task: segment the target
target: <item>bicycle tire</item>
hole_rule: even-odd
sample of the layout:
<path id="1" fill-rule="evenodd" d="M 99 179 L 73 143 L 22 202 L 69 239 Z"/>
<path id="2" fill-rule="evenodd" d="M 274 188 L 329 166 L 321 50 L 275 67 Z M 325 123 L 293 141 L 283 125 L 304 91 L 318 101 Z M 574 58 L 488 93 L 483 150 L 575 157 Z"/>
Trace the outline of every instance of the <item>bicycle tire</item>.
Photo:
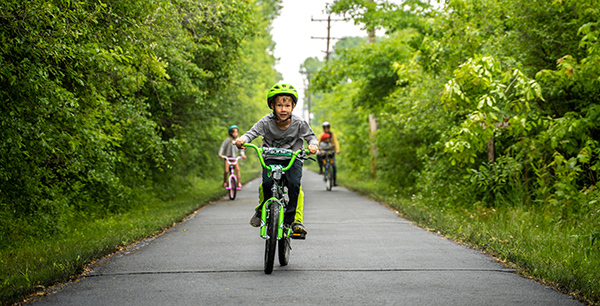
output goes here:
<path id="1" fill-rule="evenodd" d="M 231 176 L 230 175 L 229 184 L 229 188 L 230 186 L 229 193 L 229 197 L 232 201 L 233 200 L 236 198 L 237 188 L 237 180 L 235 177 Z"/>
<path id="2" fill-rule="evenodd" d="M 286 266 L 289 262 L 290 253 L 291 247 L 290 242 L 291 238 L 289 237 L 287 233 L 287 229 L 283 230 L 286 232 L 282 238 L 278 243 L 278 252 L 279 262 L 281 266 Z"/>
<path id="3" fill-rule="evenodd" d="M 326 178 L 326 189 L 327 191 L 331 191 L 332 190 L 333 180 L 332 170 L 329 163 L 327 165 L 327 169 L 325 174 Z"/>
<path id="4" fill-rule="evenodd" d="M 333 186 L 333 167 L 330 167 L 328 182 L 328 189 L 329 187 L 328 191 L 331 191 Z"/>
<path id="5" fill-rule="evenodd" d="M 265 247 L 264 270 L 265 274 L 271 274 L 273 270 L 274 261 L 275 257 L 275 250 L 277 246 L 277 231 L 279 222 L 279 211 L 280 207 L 278 203 L 272 201 L 267 222 L 267 235 L 269 236 L 265 243 Z"/>

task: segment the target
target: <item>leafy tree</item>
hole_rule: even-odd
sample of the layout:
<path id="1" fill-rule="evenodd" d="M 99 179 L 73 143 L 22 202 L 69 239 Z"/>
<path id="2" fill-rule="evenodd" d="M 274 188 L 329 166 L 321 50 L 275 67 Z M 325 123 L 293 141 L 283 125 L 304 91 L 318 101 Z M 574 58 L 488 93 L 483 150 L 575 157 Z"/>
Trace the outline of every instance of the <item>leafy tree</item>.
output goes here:
<path id="1" fill-rule="evenodd" d="M 375 109 L 382 106 L 384 99 L 395 87 L 398 79 L 394 69 L 394 62 L 404 62 L 411 58 L 412 50 L 406 42 L 414 38 L 411 32 L 402 32 L 393 37 L 378 44 L 361 44 L 358 48 L 344 49 L 340 51 L 338 59 L 321 69 L 315 80 L 315 85 L 318 90 L 329 90 L 338 84 L 350 81 L 356 83 L 361 88 L 359 96 L 351 97 L 355 106 L 362 106 Z"/>
<path id="2" fill-rule="evenodd" d="M 411 0 L 404 1 L 400 5 L 386 1 L 360 0 L 336 0 L 327 8 L 330 13 L 340 14 L 344 16 L 348 15 L 357 25 L 362 24 L 365 31 L 370 32 L 375 30 L 384 29 L 389 33 L 408 28 L 410 28 L 427 31 L 421 18 L 434 12 L 429 1 Z"/>
<path id="3" fill-rule="evenodd" d="M 2 233 L 0 245 L 16 242 L 23 237 L 57 233 L 68 226 L 70 218 L 92 218 L 125 211 L 143 203 L 148 196 L 173 197 L 186 188 L 188 175 L 209 175 L 220 169 L 214 156 L 226 128 L 233 119 L 246 126 L 259 117 L 258 105 L 263 102 L 264 91 L 279 77 L 273 68 L 272 43 L 268 29 L 271 19 L 279 13 L 280 1 L 213 0 L 200 2 L 181 0 L 123 1 L 18 1 L 2 0 L 0 22 L 0 120 L 2 125 L 0 149 L 0 197 Z"/>
<path id="4" fill-rule="evenodd" d="M 369 169 L 368 157 L 369 135 L 364 113 L 377 114 L 379 129 L 376 136 L 378 173 L 375 183 L 378 190 L 396 195 L 397 191 L 426 202 L 428 208 L 456 211 L 459 217 L 464 211 L 475 216 L 481 210 L 501 208 L 508 213 L 524 211 L 540 222 L 590 240 L 592 248 L 598 235 L 598 205 L 600 165 L 599 90 L 600 75 L 598 39 L 600 32 L 597 3 L 589 1 L 450 0 L 440 12 L 414 2 L 420 9 L 411 11 L 382 2 L 341 0 L 333 3 L 329 10 L 347 15 L 367 29 L 386 29 L 387 36 L 370 45 L 360 45 L 343 50 L 318 73 L 314 81 L 317 99 L 315 107 L 317 115 L 335 119 L 337 130 L 342 130 L 344 147 L 341 161 L 356 174 L 355 180 L 363 180 Z M 555 280 L 572 291 L 587 290 L 586 296 L 597 301 L 597 287 L 589 277 L 576 274 L 579 268 L 568 271 L 572 278 Z M 594 261 L 589 250 L 581 261 L 583 266 Z"/>

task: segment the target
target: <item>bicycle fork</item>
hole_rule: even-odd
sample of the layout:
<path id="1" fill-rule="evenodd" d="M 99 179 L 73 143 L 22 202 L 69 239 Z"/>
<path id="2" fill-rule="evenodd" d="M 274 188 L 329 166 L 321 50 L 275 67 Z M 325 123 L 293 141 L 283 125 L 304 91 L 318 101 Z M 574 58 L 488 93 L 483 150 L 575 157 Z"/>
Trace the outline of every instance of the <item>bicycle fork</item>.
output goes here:
<path id="1" fill-rule="evenodd" d="M 266 231 L 267 223 L 267 216 L 270 212 L 271 205 L 277 205 L 279 208 L 278 217 L 277 240 L 281 240 L 283 236 L 284 224 L 284 215 L 286 206 L 285 204 L 284 191 L 280 189 L 278 182 L 282 179 L 283 172 L 281 165 L 272 165 L 271 174 L 274 181 L 271 190 L 272 197 L 266 201 L 262 207 L 261 216 L 261 221 L 260 236 L 264 239 L 268 239 L 270 238 Z"/>
<path id="2" fill-rule="evenodd" d="M 270 207 L 273 205 L 279 206 L 278 219 L 277 241 L 283 237 L 283 233 L 284 223 L 283 224 L 284 217 L 284 213 L 285 209 L 283 203 L 277 198 L 273 197 L 265 202 L 265 205 L 263 205 L 261 213 L 261 221 L 260 236 L 264 239 L 269 239 L 270 237 L 266 232 L 268 222 L 267 221 L 267 216 L 271 211 Z"/>

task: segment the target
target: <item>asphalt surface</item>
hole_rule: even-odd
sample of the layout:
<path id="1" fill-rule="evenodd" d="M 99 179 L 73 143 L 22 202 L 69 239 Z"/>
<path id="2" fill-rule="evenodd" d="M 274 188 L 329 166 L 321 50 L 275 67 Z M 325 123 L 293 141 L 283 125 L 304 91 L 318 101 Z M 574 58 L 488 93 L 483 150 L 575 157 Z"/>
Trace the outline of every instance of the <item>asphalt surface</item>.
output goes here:
<path id="1" fill-rule="evenodd" d="M 33 303 L 37 305 L 202 305 L 296 304 L 301 305 L 582 305 L 569 297 L 519 275 L 485 255 L 415 226 L 386 207 L 339 187 L 327 192 L 319 175 L 305 170 L 303 184 L 306 195 L 305 222 L 308 231 L 307 240 L 293 240 L 290 264 L 281 268 L 277 261 L 273 272 L 270 276 L 263 273 L 264 243 L 257 230 L 248 224 L 257 200 L 258 179 L 247 184 L 234 201 L 226 199 L 202 209 L 159 237 L 140 242 L 129 251 L 99 262 L 88 275 Z"/>

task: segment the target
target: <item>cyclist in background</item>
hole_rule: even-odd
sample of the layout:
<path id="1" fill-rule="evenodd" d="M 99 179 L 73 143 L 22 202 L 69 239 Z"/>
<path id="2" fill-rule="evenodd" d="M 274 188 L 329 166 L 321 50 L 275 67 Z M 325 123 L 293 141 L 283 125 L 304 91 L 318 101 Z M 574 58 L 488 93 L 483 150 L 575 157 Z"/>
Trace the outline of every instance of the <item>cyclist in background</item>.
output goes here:
<path id="1" fill-rule="evenodd" d="M 235 141 L 239 149 L 244 143 L 250 142 L 259 136 L 263 136 L 263 146 L 287 149 L 295 151 L 303 148 L 303 140 L 308 141 L 308 148 L 311 154 L 315 154 L 318 149 L 318 140 L 308 123 L 300 117 L 292 114 L 298 99 L 297 91 L 291 84 L 274 84 L 267 94 L 267 103 L 273 112 L 263 117 L 247 132 Z M 303 212 L 304 202 L 301 184 L 303 160 L 296 159 L 292 166 L 285 174 L 287 182 L 289 201 L 284 217 L 284 224 L 290 224 L 294 233 L 307 233 L 306 229 L 303 224 Z M 261 211 L 264 200 L 272 197 L 271 190 L 273 179 L 269 177 L 269 172 L 263 168 L 261 188 L 259 186 L 259 205 L 255 208 L 255 212 L 249 224 L 258 228 L 261 224 Z M 266 165 L 278 164 L 286 166 L 289 162 L 289 157 L 271 155 L 266 157 L 265 161 Z"/>
<path id="2" fill-rule="evenodd" d="M 319 137 L 320 140 L 325 133 L 330 134 L 331 140 L 331 144 L 333 145 L 335 153 L 339 155 L 340 149 L 339 144 L 337 139 L 334 133 L 331 132 L 330 122 L 325 121 L 322 125 L 323 127 L 323 132 Z M 319 166 L 319 174 L 323 174 L 323 161 L 324 155 L 319 154 L 318 156 L 317 154 L 317 159 Z"/>
<path id="3" fill-rule="evenodd" d="M 337 169 L 335 161 L 335 154 L 334 147 L 332 143 L 332 138 L 330 133 L 325 133 L 320 137 L 319 146 L 319 156 L 324 165 L 327 161 L 327 154 L 329 154 L 329 160 L 331 163 L 331 171 L 333 171 L 333 185 L 337 187 Z"/>
<path id="4" fill-rule="evenodd" d="M 223 141 L 220 147 L 218 154 L 219 158 L 228 157 L 236 158 L 239 154 L 244 160 L 246 157 L 244 149 L 240 149 L 235 145 L 235 141 L 238 137 L 239 133 L 239 129 L 237 125 L 233 125 L 228 128 L 229 137 Z M 229 164 L 227 160 L 224 160 L 225 169 L 224 176 L 223 188 L 226 188 L 228 185 L 227 181 L 229 176 Z M 236 163 L 235 166 L 236 175 L 238 179 L 238 188 L 242 188 L 240 168 L 239 163 Z"/>

